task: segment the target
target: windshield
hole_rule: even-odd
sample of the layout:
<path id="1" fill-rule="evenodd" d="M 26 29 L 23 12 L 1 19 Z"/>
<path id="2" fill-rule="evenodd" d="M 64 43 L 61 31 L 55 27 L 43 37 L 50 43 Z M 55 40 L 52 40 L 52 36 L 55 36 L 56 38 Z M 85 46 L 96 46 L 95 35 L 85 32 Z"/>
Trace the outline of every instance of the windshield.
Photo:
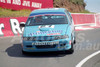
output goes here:
<path id="1" fill-rule="evenodd" d="M 56 24 L 67 24 L 67 22 L 68 24 L 67 19 L 65 15 L 35 15 L 37 16 L 29 17 L 26 23 L 26 26 L 41 25 L 45 25 Z"/>

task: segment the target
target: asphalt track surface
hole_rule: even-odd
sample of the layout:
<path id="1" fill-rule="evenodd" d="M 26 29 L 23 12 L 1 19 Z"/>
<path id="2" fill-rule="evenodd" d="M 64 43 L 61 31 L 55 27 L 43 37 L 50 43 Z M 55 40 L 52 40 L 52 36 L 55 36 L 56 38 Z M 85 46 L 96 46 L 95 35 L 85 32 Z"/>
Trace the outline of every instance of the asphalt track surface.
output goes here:
<path id="1" fill-rule="evenodd" d="M 80 31 L 76 31 L 76 36 L 77 42 L 74 46 L 75 51 L 74 52 L 73 54 L 65 54 L 62 52 L 59 53 L 59 52 L 38 53 L 34 53 L 23 55 L 21 51 L 22 49 L 20 44 L 21 42 L 20 40 L 22 39 L 18 36 L 14 37 L 10 37 L 0 38 L 0 67 L 76 67 L 77 64 L 82 60 L 93 53 L 99 50 L 100 50 L 100 29 L 94 29 L 92 30 Z M 97 55 L 86 61 L 82 66 L 83 67 L 100 67 L 100 54 Z"/>

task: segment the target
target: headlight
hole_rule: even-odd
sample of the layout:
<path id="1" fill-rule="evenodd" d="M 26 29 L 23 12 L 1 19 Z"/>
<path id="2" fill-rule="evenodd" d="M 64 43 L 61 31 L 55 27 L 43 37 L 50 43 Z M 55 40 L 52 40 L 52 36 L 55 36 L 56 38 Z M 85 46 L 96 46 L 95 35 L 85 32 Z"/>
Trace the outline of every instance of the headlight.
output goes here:
<path id="1" fill-rule="evenodd" d="M 36 37 L 23 37 L 23 40 L 28 41 L 35 41 L 36 39 Z"/>
<path id="2" fill-rule="evenodd" d="M 60 39 L 70 38 L 69 37 L 68 35 L 61 35 L 59 36 L 55 36 L 55 40 Z"/>
<path id="3" fill-rule="evenodd" d="M 69 38 L 69 36 L 67 35 L 62 35 L 62 39 Z"/>
<path id="4" fill-rule="evenodd" d="M 23 40 L 27 41 L 28 39 L 28 37 L 23 37 Z"/>

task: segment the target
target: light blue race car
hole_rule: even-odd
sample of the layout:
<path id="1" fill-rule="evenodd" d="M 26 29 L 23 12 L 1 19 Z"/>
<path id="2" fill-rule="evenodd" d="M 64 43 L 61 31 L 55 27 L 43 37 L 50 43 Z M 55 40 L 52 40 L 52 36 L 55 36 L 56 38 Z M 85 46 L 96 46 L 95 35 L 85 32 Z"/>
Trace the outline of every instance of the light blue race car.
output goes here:
<path id="1" fill-rule="evenodd" d="M 24 29 L 22 37 L 22 49 L 23 47 L 22 51 L 23 53 L 30 52 L 46 52 L 57 51 L 61 51 L 68 52 L 72 54 L 74 52 L 73 45 L 75 42 L 75 34 L 74 23 L 72 18 L 70 12 L 69 13 L 66 9 L 62 8 L 49 8 L 45 9 L 39 9 L 32 11 L 28 18 L 27 22 L 25 23 L 27 24 L 20 24 L 21 27 L 24 27 Z"/>

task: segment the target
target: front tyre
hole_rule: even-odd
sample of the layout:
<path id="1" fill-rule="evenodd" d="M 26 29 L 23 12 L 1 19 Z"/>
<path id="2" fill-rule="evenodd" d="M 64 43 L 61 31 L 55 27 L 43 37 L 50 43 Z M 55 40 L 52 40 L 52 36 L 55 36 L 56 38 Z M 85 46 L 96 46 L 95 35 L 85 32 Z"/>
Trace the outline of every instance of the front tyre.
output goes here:
<path id="1" fill-rule="evenodd" d="M 75 39 L 73 43 L 76 44 L 76 40 Z"/>
<path id="2" fill-rule="evenodd" d="M 65 51 L 65 53 L 72 54 L 74 53 L 74 49 L 73 46 L 74 42 L 72 41 L 72 37 L 71 39 L 71 48 L 70 49 Z"/>
<path id="3" fill-rule="evenodd" d="M 71 48 L 68 50 L 65 51 L 69 54 L 73 54 L 74 52 L 73 44 L 71 44 Z"/>

